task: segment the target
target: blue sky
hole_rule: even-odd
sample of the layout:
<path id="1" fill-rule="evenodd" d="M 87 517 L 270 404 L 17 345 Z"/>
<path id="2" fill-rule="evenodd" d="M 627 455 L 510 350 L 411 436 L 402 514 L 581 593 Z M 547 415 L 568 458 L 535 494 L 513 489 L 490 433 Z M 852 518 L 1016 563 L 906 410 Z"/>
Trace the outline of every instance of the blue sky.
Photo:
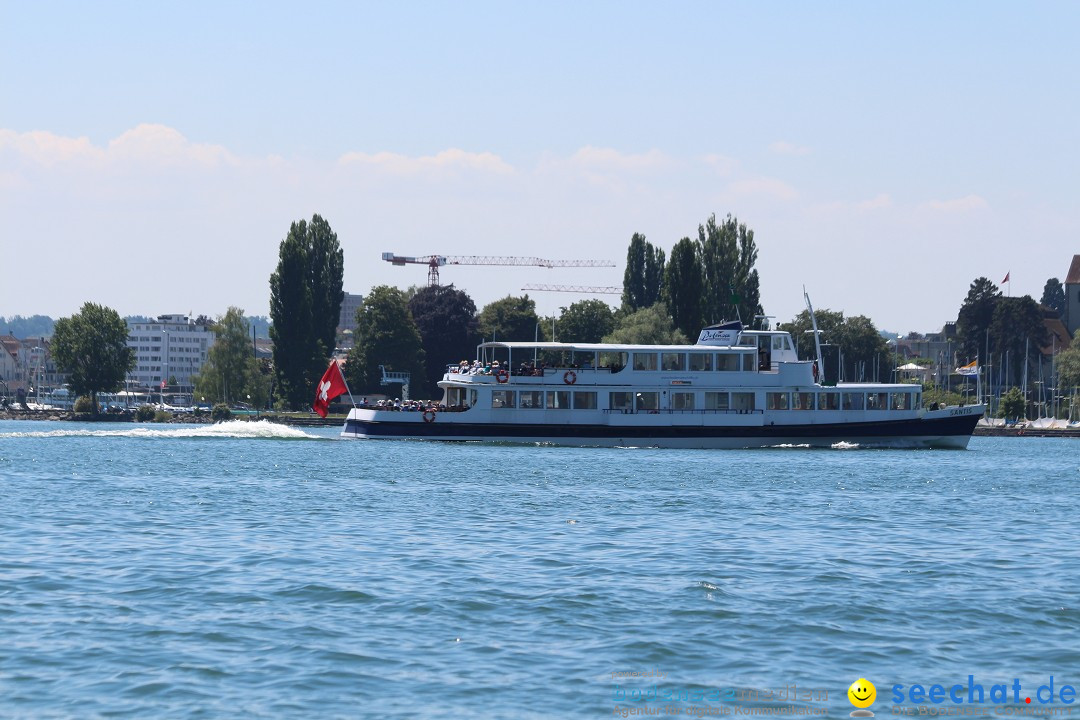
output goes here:
<path id="1" fill-rule="evenodd" d="M 124 314 L 222 313 L 233 304 L 254 315 L 268 312 L 268 279 L 290 222 L 319 212 L 333 225 L 345 250 L 345 289 L 364 294 L 375 284 L 423 284 L 424 269 L 383 264 L 379 253 L 530 256 L 614 260 L 613 269 L 450 268 L 442 274 L 482 305 L 533 283 L 619 286 L 629 237 L 636 231 L 666 250 L 711 215 L 733 214 L 756 232 L 765 311 L 786 321 L 801 309 L 804 283 L 817 307 L 870 316 L 881 329 L 931 331 L 953 318 L 973 278 L 1012 276 L 1012 294 L 1040 296 L 1047 277 L 1062 278 L 1079 246 L 1077 42 L 1080 5 L 1067 3 L 471 3 L 465 4 L 255 3 L 26 3 L 0 2 L 0 219 L 4 282 L 0 283 L 0 314 L 71 315 L 86 299 L 108 304 Z M 536 292 L 538 311 L 548 314 L 582 296 Z"/>

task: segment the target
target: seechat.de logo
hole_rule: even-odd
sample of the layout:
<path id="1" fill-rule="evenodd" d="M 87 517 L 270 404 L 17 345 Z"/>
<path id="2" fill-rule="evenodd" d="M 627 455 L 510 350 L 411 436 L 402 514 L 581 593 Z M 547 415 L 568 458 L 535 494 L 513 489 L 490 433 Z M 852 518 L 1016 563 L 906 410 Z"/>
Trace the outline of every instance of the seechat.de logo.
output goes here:
<path id="1" fill-rule="evenodd" d="M 856 709 L 850 713 L 850 717 L 874 717 L 874 713 L 867 709 L 873 704 L 876 699 L 876 687 L 869 681 L 864 678 L 858 678 L 849 688 L 847 693 L 849 700 Z"/>

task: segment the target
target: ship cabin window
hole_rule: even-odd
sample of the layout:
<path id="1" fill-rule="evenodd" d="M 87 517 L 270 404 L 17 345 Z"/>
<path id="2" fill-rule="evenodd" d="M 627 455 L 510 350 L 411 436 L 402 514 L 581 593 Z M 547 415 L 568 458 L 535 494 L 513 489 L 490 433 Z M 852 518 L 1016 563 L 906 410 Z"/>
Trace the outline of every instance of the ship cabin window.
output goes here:
<path id="1" fill-rule="evenodd" d="M 789 393 L 785 392 L 766 392 L 766 408 L 769 410 L 788 410 L 790 407 L 790 400 Z"/>
<path id="2" fill-rule="evenodd" d="M 492 393 L 492 408 L 511 408 L 515 407 L 515 391 L 499 390 L 494 390 Z"/>
<path id="3" fill-rule="evenodd" d="M 818 401 L 818 410 L 839 410 L 839 392 L 824 392 L 819 394 Z"/>
<path id="4" fill-rule="evenodd" d="M 907 410 L 912 408 L 911 401 L 911 394 L 907 392 L 894 392 L 890 394 L 890 407 L 894 410 Z"/>
<path id="5" fill-rule="evenodd" d="M 544 406 L 544 391 L 523 391 L 519 392 L 519 404 L 522 409 L 542 409 Z"/>
<path id="6" fill-rule="evenodd" d="M 447 389 L 445 403 L 449 407 L 454 407 L 459 408 L 466 407 L 466 401 L 467 389 L 465 388 L 451 387 Z"/>
<path id="7" fill-rule="evenodd" d="M 571 395 L 570 391 L 547 391 L 547 409 L 570 409 L 570 399 Z"/>
<path id="8" fill-rule="evenodd" d="M 735 392 L 731 394 L 731 408 L 740 412 L 752 412 L 755 408 L 755 394 L 751 392 Z"/>
<path id="9" fill-rule="evenodd" d="M 719 353 L 716 357 L 716 367 L 717 371 L 726 372 L 739 370 L 739 355 L 735 353 Z"/>
<path id="10" fill-rule="evenodd" d="M 657 368 L 657 353 L 633 352 L 633 369 L 636 371 L 655 371 Z"/>
<path id="11" fill-rule="evenodd" d="M 792 350 L 789 336 L 785 335 L 774 335 L 772 338 L 772 349 L 777 351 L 782 350 Z"/>
<path id="12" fill-rule="evenodd" d="M 632 409 L 632 399 L 633 393 L 621 391 L 619 392 L 611 392 L 609 395 L 609 408 L 613 411 L 619 411 L 626 412 Z"/>
<path id="13" fill-rule="evenodd" d="M 705 410 L 727 410 L 730 408 L 729 393 L 725 392 L 713 392 L 709 391 L 704 393 L 705 405 Z"/>
<path id="14" fill-rule="evenodd" d="M 792 408 L 796 410 L 814 410 L 814 399 L 815 393 L 809 392 L 795 392 L 792 396 Z"/>
<path id="15" fill-rule="evenodd" d="M 573 408 L 576 410 L 590 410 L 597 409 L 597 392 L 573 392 Z"/>
<path id="16" fill-rule="evenodd" d="M 572 352 L 572 366 L 579 368 L 590 369 L 596 367 L 596 353 L 591 351 L 586 351 L 576 350 Z"/>
<path id="17" fill-rule="evenodd" d="M 680 392 L 673 392 L 671 396 L 671 409 L 682 411 L 695 409 L 695 397 L 694 393 Z"/>
<path id="18" fill-rule="evenodd" d="M 917 409 L 921 407 L 921 392 L 915 392 L 913 402 L 912 409 Z"/>
<path id="19" fill-rule="evenodd" d="M 656 411 L 659 407 L 659 392 L 640 392 L 636 394 L 636 409 L 639 411 Z"/>
<path id="20" fill-rule="evenodd" d="M 888 393 L 883 392 L 879 393 L 867 393 L 867 410 L 888 410 Z"/>
<path id="21" fill-rule="evenodd" d="M 614 352 L 606 351 L 599 353 L 599 368 L 609 368 L 611 373 L 617 373 L 627 366 L 628 362 L 628 352 Z"/>
<path id="22" fill-rule="evenodd" d="M 754 358 L 752 354 L 743 354 L 743 371 L 754 371 Z"/>
<path id="23" fill-rule="evenodd" d="M 478 390 L 474 389 L 469 389 L 469 407 L 476 406 L 478 399 Z"/>
<path id="24" fill-rule="evenodd" d="M 711 353 L 689 353 L 689 367 L 690 371 L 699 372 L 707 372 L 712 370 L 713 362 L 712 364 L 713 357 Z"/>
<path id="25" fill-rule="evenodd" d="M 862 393 L 844 392 L 842 395 L 842 405 L 844 410 L 864 410 L 864 396 Z"/>
<path id="26" fill-rule="evenodd" d="M 684 371 L 686 368 L 686 358 L 684 353 L 661 353 L 661 366 L 664 371 Z"/>

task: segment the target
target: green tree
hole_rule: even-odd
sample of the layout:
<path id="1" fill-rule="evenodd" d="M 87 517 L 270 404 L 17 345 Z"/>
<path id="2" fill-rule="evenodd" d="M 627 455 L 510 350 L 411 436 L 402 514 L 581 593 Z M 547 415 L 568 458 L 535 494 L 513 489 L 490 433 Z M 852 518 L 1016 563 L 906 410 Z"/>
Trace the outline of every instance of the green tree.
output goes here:
<path id="1" fill-rule="evenodd" d="M 262 384 L 256 380 L 260 377 L 258 364 L 253 355 L 248 323 L 241 308 L 229 307 L 225 315 L 219 317 L 213 328 L 216 340 L 208 352 L 207 360 L 196 379 L 195 386 L 195 396 L 207 398 L 214 402 L 230 403 L 245 400 L 250 395 L 257 406 L 263 399 L 259 390 Z"/>
<path id="2" fill-rule="evenodd" d="M 753 232 L 729 214 L 723 222 L 718 224 L 714 213 L 698 229 L 698 241 L 703 271 L 703 295 L 702 310 L 705 323 L 713 323 L 740 318 L 746 325 L 752 325 L 756 316 L 763 314 L 760 298 L 760 281 L 755 265 L 758 254 Z"/>
<path id="3" fill-rule="evenodd" d="M 894 357 L 885 340 L 869 318 L 862 316 L 844 317 L 843 313 L 824 309 L 815 309 L 815 316 L 822 343 L 838 347 L 839 377 L 845 381 L 882 380 L 891 380 Z M 816 352 L 813 336 L 813 329 L 808 311 L 804 310 L 783 328 L 791 334 L 802 359 L 813 359 Z"/>
<path id="4" fill-rule="evenodd" d="M 1036 368 L 1041 358 L 1041 348 L 1050 341 L 1040 308 L 1029 295 L 1017 298 L 999 298 L 996 304 L 990 326 L 990 335 L 991 351 L 1003 362 L 1007 359 L 1007 372 L 1005 383 L 1011 385 L 1018 385 L 1022 378 L 1025 358 Z"/>
<path id="5" fill-rule="evenodd" d="M 1051 278 L 1046 281 L 1040 303 L 1056 311 L 1060 317 L 1064 317 L 1065 307 L 1065 293 L 1064 288 L 1060 280 L 1056 278 Z"/>
<path id="6" fill-rule="evenodd" d="M 475 303 L 467 293 L 450 286 L 428 286 L 418 290 L 408 301 L 408 308 L 419 331 L 427 363 L 426 384 L 423 389 L 427 396 L 434 399 L 439 393 L 437 382 L 442 379 L 447 363 L 474 358 L 479 337 Z"/>
<path id="7" fill-rule="evenodd" d="M 1077 330 L 1069 347 L 1059 352 L 1056 357 L 1055 362 L 1057 379 L 1056 384 L 1061 392 L 1071 392 L 1080 386 L 1080 330 Z"/>
<path id="8" fill-rule="evenodd" d="M 992 321 L 996 305 L 1002 295 L 998 287 L 986 277 L 979 277 L 971 283 L 965 300 L 958 313 L 957 332 L 959 356 L 967 360 L 972 360 L 981 355 L 985 355 L 986 335 Z M 987 362 L 984 357 L 980 364 Z"/>
<path id="9" fill-rule="evenodd" d="M 397 389 L 392 386 L 382 386 L 379 366 L 383 365 L 388 372 L 407 372 L 411 374 L 410 389 L 423 386 L 425 379 L 425 356 L 420 333 L 409 311 L 406 294 L 395 287 L 379 286 L 372 289 L 357 314 L 357 325 L 354 347 L 349 353 L 345 368 L 345 376 L 353 393 L 392 393 Z"/>
<path id="10" fill-rule="evenodd" d="M 622 301 L 624 309 L 630 312 L 653 305 L 661 299 L 664 278 L 665 258 L 663 251 L 651 245 L 642 234 L 636 233 L 632 236 L 628 249 L 626 267 L 624 273 Z"/>
<path id="11" fill-rule="evenodd" d="M 315 384 L 324 372 L 333 349 L 342 298 L 343 256 L 336 235 L 320 215 L 314 215 L 310 224 L 302 220 L 292 223 L 288 234 L 279 246 L 279 263 L 271 278 L 271 320 L 270 335 L 274 345 L 273 363 L 280 395 L 287 406 L 296 409 L 306 406 L 313 395 Z"/>
<path id="12" fill-rule="evenodd" d="M 613 331 L 615 326 L 615 317 L 613 309 L 604 301 L 596 299 L 588 299 L 563 307 L 557 322 L 557 334 L 561 342 L 592 343 L 601 342 L 603 337 Z"/>
<path id="13" fill-rule="evenodd" d="M 603 342 L 625 344 L 686 344 L 688 341 L 685 335 L 675 327 L 664 303 L 660 302 L 648 308 L 643 308 L 620 319 L 612 333 L 603 338 Z"/>
<path id="14" fill-rule="evenodd" d="M 998 416 L 1004 418 L 1011 420 L 1017 420 L 1026 416 L 1026 403 L 1024 397 L 1019 388 L 1013 387 L 1002 395 Z"/>
<path id="15" fill-rule="evenodd" d="M 98 408 L 97 396 L 98 392 L 115 392 L 122 389 L 125 377 L 136 365 L 135 349 L 127 346 L 128 327 L 116 311 L 110 308 L 87 302 L 82 307 L 80 312 L 70 317 L 57 320 L 52 341 L 52 355 L 59 369 L 70 374 L 68 383 L 71 393 L 76 396 L 88 395 L 92 402 L 92 413 L 96 416 Z"/>
<path id="16" fill-rule="evenodd" d="M 500 341 L 530 341 L 534 340 L 539 319 L 536 313 L 534 301 L 526 295 L 521 297 L 508 296 L 488 304 L 479 312 L 479 330 L 483 338 L 489 340 L 494 339 Z"/>
<path id="17" fill-rule="evenodd" d="M 704 324 L 702 311 L 703 289 L 703 273 L 699 245 L 686 236 L 673 247 L 665 272 L 664 292 L 666 305 L 670 311 L 674 325 L 688 338 L 696 338 Z"/>

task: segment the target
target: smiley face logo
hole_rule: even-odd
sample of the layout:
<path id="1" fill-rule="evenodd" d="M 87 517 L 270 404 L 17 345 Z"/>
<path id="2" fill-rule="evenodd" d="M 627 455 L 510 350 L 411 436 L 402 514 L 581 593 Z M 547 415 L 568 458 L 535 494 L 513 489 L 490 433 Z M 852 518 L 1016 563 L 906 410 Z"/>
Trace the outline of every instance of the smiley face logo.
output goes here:
<path id="1" fill-rule="evenodd" d="M 861 709 L 851 713 L 852 716 L 859 716 L 872 717 L 874 713 L 864 710 L 874 703 L 876 699 L 876 687 L 869 681 L 864 678 L 860 678 L 848 688 L 848 698 L 854 707 Z"/>

